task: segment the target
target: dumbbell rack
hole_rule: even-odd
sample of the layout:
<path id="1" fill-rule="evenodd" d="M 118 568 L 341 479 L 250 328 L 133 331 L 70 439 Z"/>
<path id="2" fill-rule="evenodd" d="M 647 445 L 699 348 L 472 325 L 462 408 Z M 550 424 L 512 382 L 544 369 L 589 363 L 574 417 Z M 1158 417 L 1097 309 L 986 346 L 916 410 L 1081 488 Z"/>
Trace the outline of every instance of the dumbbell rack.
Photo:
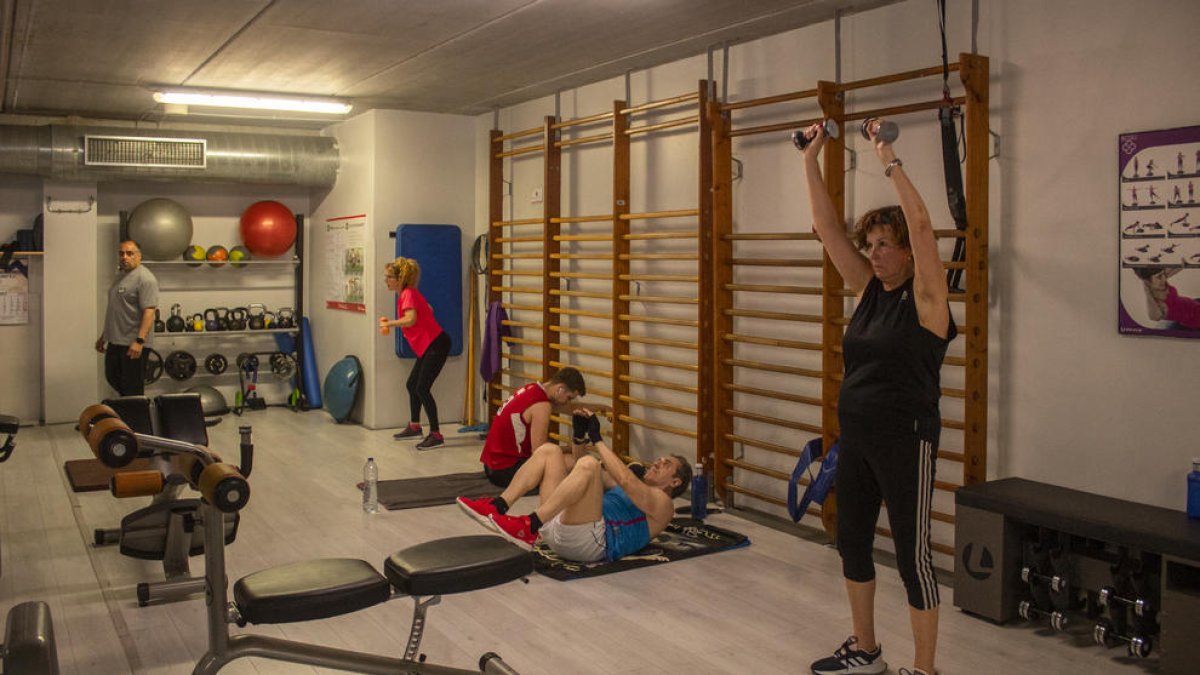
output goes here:
<path id="1" fill-rule="evenodd" d="M 1200 522 L 1189 520 L 1183 512 L 1124 501 L 1021 479 L 1012 478 L 959 488 L 956 497 L 956 542 L 955 605 L 968 612 L 1002 624 L 1018 617 L 1062 631 L 1089 635 L 1096 644 L 1121 650 L 1137 659 L 1158 658 L 1160 673 L 1191 673 L 1200 658 L 1200 641 L 1195 640 L 1195 626 L 1200 625 Z"/>

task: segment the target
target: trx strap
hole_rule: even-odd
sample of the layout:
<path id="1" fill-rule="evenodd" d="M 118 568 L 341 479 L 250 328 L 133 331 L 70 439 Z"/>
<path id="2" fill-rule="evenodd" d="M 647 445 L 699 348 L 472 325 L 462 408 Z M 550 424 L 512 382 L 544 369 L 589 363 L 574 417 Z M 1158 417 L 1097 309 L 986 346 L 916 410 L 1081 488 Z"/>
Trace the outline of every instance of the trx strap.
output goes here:
<path id="1" fill-rule="evenodd" d="M 949 75 L 945 20 L 945 0 L 937 0 L 942 48 L 943 74 L 943 102 L 938 111 L 938 117 L 941 129 L 944 175 L 949 210 L 955 222 L 956 229 L 964 232 L 967 228 L 966 208 L 958 147 L 958 135 L 955 128 L 954 119 L 959 113 L 958 108 L 953 105 L 948 84 Z M 965 239 L 959 236 L 955 241 L 952 262 L 961 262 L 965 260 Z M 950 289 L 959 289 L 962 275 L 962 269 L 947 270 L 947 284 Z"/>
<path id="2" fill-rule="evenodd" d="M 802 496 L 798 498 L 799 481 L 809 470 L 811 463 L 821 455 L 822 443 L 820 438 L 816 438 L 806 444 L 789 480 L 787 506 L 789 514 L 795 523 L 805 515 L 809 503 L 823 504 L 834 482 L 838 461 L 838 453 L 839 443 L 835 441 L 829 451 L 821 461 L 821 465 L 816 478 L 810 478 L 810 482 Z"/>

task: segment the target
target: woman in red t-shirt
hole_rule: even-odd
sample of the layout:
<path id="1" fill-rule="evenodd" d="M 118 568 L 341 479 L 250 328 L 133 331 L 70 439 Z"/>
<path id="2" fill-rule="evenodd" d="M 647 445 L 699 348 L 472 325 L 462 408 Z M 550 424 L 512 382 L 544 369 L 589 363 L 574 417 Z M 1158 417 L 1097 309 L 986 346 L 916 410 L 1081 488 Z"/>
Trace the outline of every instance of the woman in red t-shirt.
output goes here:
<path id="1" fill-rule="evenodd" d="M 400 257 L 385 265 L 385 278 L 388 289 L 397 293 L 396 320 L 381 316 L 379 320 L 380 333 L 387 334 L 393 326 L 401 328 L 405 338 L 417 356 L 406 385 L 410 399 L 411 421 L 405 429 L 393 436 L 398 439 L 421 436 L 420 410 L 423 405 L 429 418 L 430 432 L 416 447 L 423 450 L 442 445 L 444 440 L 440 430 L 436 404 L 431 391 L 434 382 L 444 366 L 451 347 L 451 339 L 436 320 L 431 306 L 417 288 L 421 270 L 416 260 Z"/>

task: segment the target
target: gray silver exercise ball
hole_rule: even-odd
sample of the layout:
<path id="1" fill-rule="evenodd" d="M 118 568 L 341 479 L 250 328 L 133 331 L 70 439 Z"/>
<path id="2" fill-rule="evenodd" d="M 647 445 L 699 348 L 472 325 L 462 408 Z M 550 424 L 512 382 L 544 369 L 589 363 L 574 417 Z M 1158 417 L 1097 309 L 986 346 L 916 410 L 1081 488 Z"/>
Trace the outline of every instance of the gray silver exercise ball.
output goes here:
<path id="1" fill-rule="evenodd" d="M 188 388 L 186 391 L 192 393 L 200 393 L 202 412 L 207 417 L 223 415 L 229 412 L 226 400 L 219 390 L 211 386 L 203 385 L 199 385 Z"/>
<path id="2" fill-rule="evenodd" d="M 138 243 L 145 259 L 160 261 L 178 259 L 191 244 L 193 232 L 192 217 L 182 205 L 170 199 L 162 198 L 153 198 L 141 203 L 131 212 L 128 222 L 128 237 Z"/>

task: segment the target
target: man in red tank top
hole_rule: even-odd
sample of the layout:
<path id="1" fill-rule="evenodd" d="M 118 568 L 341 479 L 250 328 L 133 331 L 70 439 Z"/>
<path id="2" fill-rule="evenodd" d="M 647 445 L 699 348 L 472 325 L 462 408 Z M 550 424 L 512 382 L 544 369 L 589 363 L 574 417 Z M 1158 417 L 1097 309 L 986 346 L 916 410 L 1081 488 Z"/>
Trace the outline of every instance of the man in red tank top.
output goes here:
<path id="1" fill-rule="evenodd" d="M 577 398 L 586 395 L 586 388 L 582 374 L 575 367 L 565 367 L 557 371 L 546 383 L 532 383 L 518 389 L 500 409 L 490 427 L 480 458 L 489 479 L 496 486 L 507 487 L 517 470 L 532 454 L 533 450 L 548 441 L 551 412 L 555 407 L 562 412 L 570 412 L 570 404 Z"/>

